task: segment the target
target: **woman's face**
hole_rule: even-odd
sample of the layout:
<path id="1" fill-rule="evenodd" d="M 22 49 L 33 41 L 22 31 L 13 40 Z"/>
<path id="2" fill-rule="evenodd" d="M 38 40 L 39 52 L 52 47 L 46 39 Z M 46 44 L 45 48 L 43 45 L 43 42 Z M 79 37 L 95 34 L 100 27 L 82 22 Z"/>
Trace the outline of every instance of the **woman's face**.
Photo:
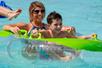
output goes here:
<path id="1" fill-rule="evenodd" d="M 38 22 L 42 22 L 43 19 L 45 15 L 45 10 L 43 8 L 37 7 L 32 11 L 33 15 L 33 20 Z"/>

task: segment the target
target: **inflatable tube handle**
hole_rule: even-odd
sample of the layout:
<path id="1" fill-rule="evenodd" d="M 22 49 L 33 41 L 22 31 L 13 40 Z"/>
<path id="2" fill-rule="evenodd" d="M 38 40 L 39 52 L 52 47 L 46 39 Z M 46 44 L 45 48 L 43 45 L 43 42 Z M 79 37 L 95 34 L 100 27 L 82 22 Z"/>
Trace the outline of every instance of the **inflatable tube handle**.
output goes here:
<path id="1" fill-rule="evenodd" d="M 42 36 L 40 32 L 37 34 L 36 33 L 36 37 L 38 35 L 37 39 L 41 39 L 41 35 Z M 34 39 L 33 36 L 34 34 L 31 33 L 29 39 Z"/>
<path id="2" fill-rule="evenodd" d="M 18 33 L 20 37 L 28 38 L 28 34 L 26 30 L 19 30 Z"/>
<path id="3" fill-rule="evenodd" d="M 92 37 L 92 39 L 99 40 L 97 38 L 97 34 L 93 34 Z"/>

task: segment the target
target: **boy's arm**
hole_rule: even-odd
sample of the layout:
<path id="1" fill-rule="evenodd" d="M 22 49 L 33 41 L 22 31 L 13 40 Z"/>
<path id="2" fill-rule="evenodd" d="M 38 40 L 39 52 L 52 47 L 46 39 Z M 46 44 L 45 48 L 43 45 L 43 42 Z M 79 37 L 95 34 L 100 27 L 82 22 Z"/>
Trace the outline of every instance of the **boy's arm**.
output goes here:
<path id="1" fill-rule="evenodd" d="M 89 35 L 85 36 L 77 36 L 73 35 L 70 33 L 66 32 L 67 39 L 68 38 L 75 38 L 86 39 L 91 39 L 94 34 Z"/>
<path id="2" fill-rule="evenodd" d="M 93 34 L 85 36 L 76 36 L 77 38 L 86 39 L 91 39 Z"/>

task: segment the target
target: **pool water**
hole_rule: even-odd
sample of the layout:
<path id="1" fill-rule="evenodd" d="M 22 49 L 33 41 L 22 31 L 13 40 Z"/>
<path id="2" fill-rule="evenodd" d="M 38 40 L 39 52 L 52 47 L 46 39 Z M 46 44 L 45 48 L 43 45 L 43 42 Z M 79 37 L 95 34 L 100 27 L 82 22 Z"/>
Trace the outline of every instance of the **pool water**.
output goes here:
<path id="1" fill-rule="evenodd" d="M 15 39 L 14 37 L 10 36 L 11 37 L 3 38 L 1 36 L 0 41 L 0 68 L 102 68 L 102 52 L 94 52 L 90 51 L 82 50 L 79 56 L 76 58 L 70 61 L 66 62 L 54 60 L 53 61 L 43 60 L 38 59 L 40 58 L 32 59 L 28 59 L 22 56 L 21 53 L 22 48 L 26 45 L 22 43 L 20 39 Z M 78 34 L 84 35 L 88 35 L 94 33 L 98 34 L 98 38 L 101 39 L 102 39 L 102 28 L 101 30 L 102 24 L 102 5 L 102 0 L 62 0 L 64 1 L 60 0 L 38 0 L 42 2 L 43 2 L 46 8 L 46 16 L 44 20 L 45 24 L 46 22 L 46 18 L 49 13 L 53 11 L 57 11 L 58 12 L 62 15 L 63 19 L 63 21 L 64 25 L 69 26 L 67 25 L 73 26 L 75 27 Z M 29 16 L 28 9 L 31 2 L 35 0 L 5 0 L 5 2 L 15 10 L 18 8 L 20 8 L 22 9 L 22 13 L 15 19 L 11 20 L 13 21 L 9 21 L 6 19 L 0 19 L 0 29 L 2 29 L 2 26 L 6 24 L 11 24 L 19 22 L 25 22 L 25 23 L 29 22 Z M 11 45 L 10 48 L 7 46 Z M 9 51 L 7 50 L 9 49 Z"/>

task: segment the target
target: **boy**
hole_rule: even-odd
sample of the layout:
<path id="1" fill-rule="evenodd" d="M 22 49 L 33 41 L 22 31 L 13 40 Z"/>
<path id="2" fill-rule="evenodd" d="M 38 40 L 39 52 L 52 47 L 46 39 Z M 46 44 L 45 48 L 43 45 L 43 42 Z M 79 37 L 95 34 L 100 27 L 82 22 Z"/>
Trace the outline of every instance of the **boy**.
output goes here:
<path id="1" fill-rule="evenodd" d="M 52 12 L 48 15 L 47 20 L 49 27 L 49 29 L 47 30 L 34 30 L 33 33 L 36 34 L 34 33 L 39 33 L 40 32 L 42 37 L 45 38 L 79 38 L 88 39 L 92 37 L 92 35 L 84 36 L 75 36 L 71 34 L 66 31 L 61 31 L 62 27 L 62 18 L 60 14 L 56 12 Z M 66 61 L 71 59 L 72 57 L 73 56 L 65 55 L 63 50 L 64 49 L 59 46 L 57 46 L 52 43 L 51 44 L 53 45 L 47 45 L 49 46 L 43 45 L 43 47 L 39 47 L 45 50 L 46 52 L 53 53 L 53 55 L 54 55 L 59 59 Z"/>

